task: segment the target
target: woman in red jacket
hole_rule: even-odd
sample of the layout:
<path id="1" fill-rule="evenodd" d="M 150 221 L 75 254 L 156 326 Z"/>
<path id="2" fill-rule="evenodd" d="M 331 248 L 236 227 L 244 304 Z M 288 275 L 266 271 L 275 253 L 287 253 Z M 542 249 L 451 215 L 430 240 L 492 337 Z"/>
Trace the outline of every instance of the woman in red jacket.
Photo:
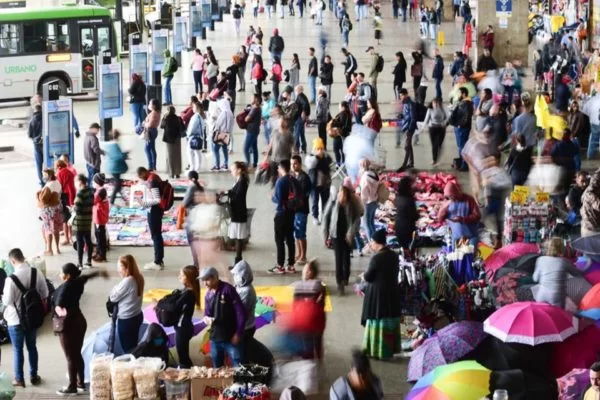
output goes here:
<path id="1" fill-rule="evenodd" d="M 57 172 L 56 175 L 57 180 L 61 185 L 62 191 L 61 196 L 61 200 L 63 215 L 64 226 L 63 227 L 65 238 L 61 245 L 68 245 L 71 243 L 72 229 L 68 224 L 71 214 L 69 207 L 73 206 L 76 194 L 75 181 L 75 175 L 71 169 L 67 165 L 64 161 L 60 159 L 56 161 L 55 168 Z"/>
<path id="2" fill-rule="evenodd" d="M 266 71 L 264 70 L 262 56 L 255 54 L 254 59 L 254 65 L 251 72 L 251 78 L 255 87 L 255 94 L 262 95 L 262 84 L 266 76 Z"/>
<path id="3" fill-rule="evenodd" d="M 273 95 L 276 102 L 278 102 L 279 98 L 279 84 L 281 81 L 283 72 L 279 57 L 274 57 L 273 64 L 271 72 L 272 88 Z"/>
<path id="4" fill-rule="evenodd" d="M 109 217 L 110 207 L 106 189 L 104 187 L 106 180 L 104 173 L 96 173 L 93 178 L 93 183 L 95 190 L 93 208 L 93 223 L 95 231 L 96 245 L 96 253 L 92 259 L 96 262 L 106 262 L 107 241 L 106 224 L 108 223 Z"/>

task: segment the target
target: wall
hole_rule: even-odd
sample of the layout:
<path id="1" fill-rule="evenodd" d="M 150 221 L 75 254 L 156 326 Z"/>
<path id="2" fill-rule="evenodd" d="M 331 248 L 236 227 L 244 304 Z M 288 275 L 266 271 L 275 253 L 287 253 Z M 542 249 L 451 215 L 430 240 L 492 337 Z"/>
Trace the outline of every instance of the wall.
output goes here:
<path id="1" fill-rule="evenodd" d="M 492 25 L 495 33 L 495 46 L 492 54 L 500 66 L 509 60 L 511 61 L 516 59 L 521 60 L 524 66 L 528 65 L 529 52 L 528 35 L 528 1 L 520 0 L 512 0 L 512 13 L 511 17 L 507 18 L 507 25 L 504 29 L 500 27 L 500 20 L 496 14 L 496 0 L 486 0 L 477 2 L 476 17 L 477 25 L 477 47 L 477 54 L 482 54 L 482 44 L 479 36 L 484 32 L 488 25 Z"/>
<path id="2" fill-rule="evenodd" d="M 444 21 L 452 21 L 454 20 L 453 15 L 454 11 L 453 4 L 453 0 L 443 0 L 444 2 L 444 13 L 443 17 Z M 435 6 L 436 0 L 423 0 L 422 3 L 427 7 L 433 7 L 435 10 Z"/>

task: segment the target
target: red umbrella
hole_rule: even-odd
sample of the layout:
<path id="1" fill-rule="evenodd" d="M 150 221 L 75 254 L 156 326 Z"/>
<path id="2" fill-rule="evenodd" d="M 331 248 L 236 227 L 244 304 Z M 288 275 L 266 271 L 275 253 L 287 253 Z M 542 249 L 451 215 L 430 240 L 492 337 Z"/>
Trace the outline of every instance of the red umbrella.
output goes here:
<path id="1" fill-rule="evenodd" d="M 557 379 L 576 368 L 589 368 L 597 359 L 600 349 L 600 328 L 594 325 L 591 325 L 560 343 L 553 344 L 552 365 L 552 372 Z"/>
<path id="2" fill-rule="evenodd" d="M 580 302 L 579 307 L 582 310 L 587 310 L 596 308 L 600 308 L 600 283 L 593 286 L 585 295 Z"/>
<path id="3" fill-rule="evenodd" d="M 504 266 L 509 261 L 523 255 L 533 253 L 539 253 L 539 248 L 536 244 L 524 243 L 512 243 L 501 248 L 493 252 L 491 256 L 487 258 L 484 262 L 485 269 L 488 276 L 489 277 L 493 276 L 497 270 Z"/>

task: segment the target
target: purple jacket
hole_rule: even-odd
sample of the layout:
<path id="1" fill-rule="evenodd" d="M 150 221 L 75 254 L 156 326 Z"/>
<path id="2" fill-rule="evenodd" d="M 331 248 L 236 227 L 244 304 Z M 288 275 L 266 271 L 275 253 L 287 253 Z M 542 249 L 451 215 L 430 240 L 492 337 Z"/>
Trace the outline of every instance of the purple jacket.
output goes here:
<path id="1" fill-rule="evenodd" d="M 209 290 L 205 296 L 205 316 L 214 318 L 210 333 L 210 339 L 216 341 L 230 341 L 235 333 L 241 338 L 243 337 L 246 317 L 246 312 L 239 296 L 235 288 L 228 283 L 219 280 L 218 286 L 215 291 Z M 214 303 L 218 300 L 218 304 Z"/>

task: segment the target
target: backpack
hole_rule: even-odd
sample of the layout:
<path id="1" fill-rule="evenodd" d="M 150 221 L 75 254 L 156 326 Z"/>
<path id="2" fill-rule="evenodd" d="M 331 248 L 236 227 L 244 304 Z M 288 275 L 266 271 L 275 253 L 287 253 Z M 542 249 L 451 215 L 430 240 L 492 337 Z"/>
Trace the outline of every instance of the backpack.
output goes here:
<path id="1" fill-rule="evenodd" d="M 290 102 L 287 106 L 283 107 L 283 117 L 287 120 L 293 122 L 295 122 L 298 118 L 300 114 L 300 110 L 298 106 L 295 102 Z"/>
<path id="2" fill-rule="evenodd" d="M 289 176 L 290 183 L 288 193 L 287 199 L 285 204 L 285 208 L 290 211 L 294 211 L 295 212 L 301 209 L 304 205 L 304 194 L 302 193 L 302 189 L 300 183 L 295 177 Z"/>
<path id="3" fill-rule="evenodd" d="M 178 69 L 179 65 L 176 58 L 172 57 L 171 60 L 172 61 L 171 68 L 171 72 L 175 73 Z"/>
<path id="4" fill-rule="evenodd" d="M 342 28 L 347 30 L 350 31 L 354 28 L 353 27 L 351 21 L 347 18 L 345 18 L 342 22 Z"/>
<path id="5" fill-rule="evenodd" d="M 235 19 L 240 19 L 241 17 L 241 11 L 237 8 L 235 9 L 234 9 L 232 13 L 232 17 Z"/>
<path id="6" fill-rule="evenodd" d="M 16 302 L 14 305 L 18 315 L 21 327 L 26 331 L 34 330 L 41 327 L 43 324 L 45 313 L 41 296 L 37 290 L 37 269 L 31 267 L 31 273 L 30 286 L 27 290 L 15 275 L 11 275 L 10 277 L 15 285 L 21 292 L 18 308 Z"/>
<path id="7" fill-rule="evenodd" d="M 174 190 L 172 185 L 166 180 L 162 181 L 157 174 L 151 173 L 152 179 L 158 179 L 159 183 L 159 187 L 160 199 L 159 206 L 164 212 L 172 208 L 174 203 Z"/>
<path id="8" fill-rule="evenodd" d="M 173 292 L 165 296 L 159 300 L 155 308 L 156 316 L 161 325 L 168 327 L 175 326 L 178 322 L 181 316 L 177 306 L 177 302 L 181 294 L 180 290 L 174 290 Z"/>
<path id="9" fill-rule="evenodd" d="M 250 109 L 246 108 L 235 117 L 236 121 L 237 124 L 240 129 L 246 129 L 247 125 L 247 123 L 245 120 L 245 119 L 249 114 L 249 110 Z"/>
<path id="10" fill-rule="evenodd" d="M 384 64 L 384 60 L 382 56 L 380 55 L 378 55 L 378 57 L 376 65 L 376 71 L 378 72 L 382 72 L 383 70 Z"/>
<path id="11" fill-rule="evenodd" d="M 326 3 L 323 1 L 321 1 L 321 8 L 323 11 L 326 10 Z"/>

